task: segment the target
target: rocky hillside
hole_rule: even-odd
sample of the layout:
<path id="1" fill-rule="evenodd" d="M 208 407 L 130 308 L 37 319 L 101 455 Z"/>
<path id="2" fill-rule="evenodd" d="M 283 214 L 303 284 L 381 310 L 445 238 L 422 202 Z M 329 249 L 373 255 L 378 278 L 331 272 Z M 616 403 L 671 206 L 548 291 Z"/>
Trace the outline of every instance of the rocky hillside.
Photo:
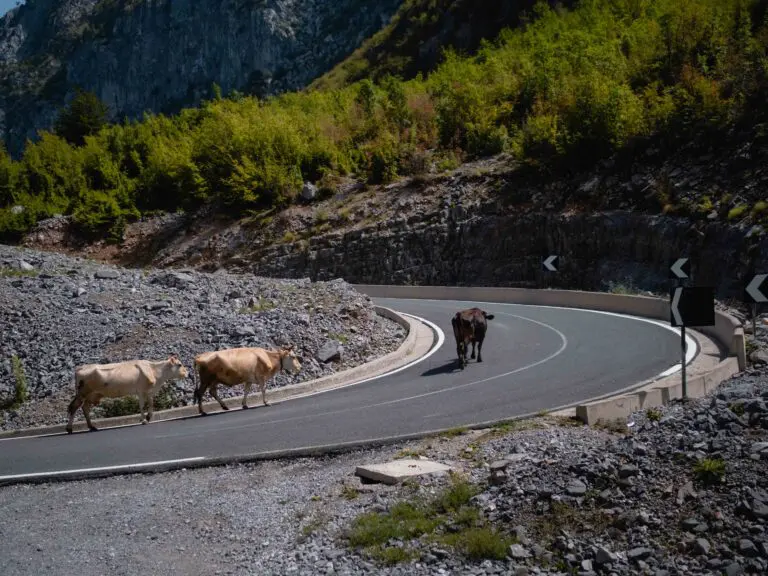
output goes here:
<path id="1" fill-rule="evenodd" d="M 719 141 L 700 140 L 666 147 L 655 141 L 644 147 L 621 151 L 598 165 L 579 170 L 536 170 L 505 155 L 471 162 L 453 170 L 441 170 L 375 187 L 350 178 L 340 180 L 328 197 L 306 184 L 301 202 L 285 210 L 237 219 L 203 213 L 154 216 L 129 225 L 121 244 L 88 243 L 77 237 L 68 217 L 42 221 L 24 240 L 25 246 L 64 251 L 131 266 L 194 267 L 204 270 L 223 268 L 269 276 L 324 280 L 341 277 L 352 283 L 472 284 L 493 286 L 554 287 L 593 290 L 633 290 L 667 293 L 669 263 L 682 255 L 692 258 L 694 283 L 717 286 L 719 298 L 741 300 L 744 286 L 755 272 L 768 270 L 768 239 L 765 235 L 768 180 L 768 142 L 761 122 L 735 128 Z M 556 275 L 541 272 L 541 258 L 554 253 L 561 255 L 560 270 Z"/>
<path id="2" fill-rule="evenodd" d="M 386 27 L 364 42 L 355 52 L 324 75 L 312 82 L 311 88 L 323 88 L 339 86 L 367 78 L 378 80 L 388 74 L 406 78 L 431 72 L 442 60 L 446 49 L 463 54 L 474 54 L 484 40 L 496 38 L 504 28 L 515 28 L 531 17 L 533 7 L 542 0 L 406 0 Z M 567 7 L 574 5 L 574 0 L 547 0 L 547 5 Z"/>
<path id="3" fill-rule="evenodd" d="M 77 86 L 94 92 L 109 106 L 114 120 L 140 117 L 143 111 L 175 112 L 211 96 L 212 84 L 217 83 L 225 95 L 235 90 L 260 96 L 300 88 L 332 67 L 388 22 L 402 0 L 232 0 L 220 1 L 123 0 L 29 0 L 0 19 L 0 132 L 12 154 L 19 154 L 26 138 L 35 139 L 36 129 L 50 128 L 59 109 L 69 100 Z"/>
<path id="4" fill-rule="evenodd" d="M 4 333 L 0 341 L 0 430 L 66 422 L 66 408 L 74 393 L 72 371 L 76 365 L 94 362 L 112 362 L 134 358 L 162 359 L 175 352 L 189 370 L 196 354 L 208 350 L 246 346 L 275 347 L 292 342 L 303 365 L 297 375 L 277 374 L 267 385 L 275 387 L 314 379 L 364 363 L 398 348 L 406 335 L 401 325 L 377 315 L 369 298 L 351 289 L 342 279 L 320 284 L 304 280 L 279 280 L 221 273 L 175 272 L 126 270 L 68 257 L 0 246 L 0 324 Z M 192 404 L 192 378 L 170 384 L 159 393 L 157 409 Z M 101 413 L 127 409 L 124 403 L 102 402 Z M 220 388 L 219 396 L 226 397 L 242 394 L 241 386 L 230 389 Z M 255 392 L 253 403 L 261 402 Z"/>

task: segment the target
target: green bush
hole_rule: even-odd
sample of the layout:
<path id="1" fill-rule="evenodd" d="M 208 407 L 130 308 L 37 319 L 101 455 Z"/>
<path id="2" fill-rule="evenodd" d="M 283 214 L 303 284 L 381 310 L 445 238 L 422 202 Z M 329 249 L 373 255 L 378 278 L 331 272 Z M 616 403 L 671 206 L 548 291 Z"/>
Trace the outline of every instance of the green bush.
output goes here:
<path id="1" fill-rule="evenodd" d="M 26 378 L 22 362 L 15 354 L 12 358 L 12 368 L 15 382 L 13 407 L 20 407 L 29 397 L 29 395 Z"/>
<path id="2" fill-rule="evenodd" d="M 139 408 L 138 397 L 134 395 L 124 396 L 125 397 L 103 399 L 98 407 L 99 417 L 105 418 L 132 415 L 139 413 Z M 173 387 L 166 385 L 155 395 L 153 407 L 154 412 L 166 410 L 183 405 L 183 400 Z M 146 403 L 144 409 L 146 414 L 147 408 Z"/>

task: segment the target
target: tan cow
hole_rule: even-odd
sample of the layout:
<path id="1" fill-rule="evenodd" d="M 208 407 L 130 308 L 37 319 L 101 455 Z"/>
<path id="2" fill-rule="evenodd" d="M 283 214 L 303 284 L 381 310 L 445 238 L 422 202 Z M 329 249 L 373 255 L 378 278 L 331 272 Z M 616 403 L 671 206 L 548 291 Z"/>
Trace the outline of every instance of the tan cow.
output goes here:
<path id="1" fill-rule="evenodd" d="M 146 424 L 152 419 L 154 396 L 166 381 L 188 377 L 189 373 L 176 355 L 172 355 L 166 360 L 159 361 L 139 360 L 131 360 L 108 364 L 89 364 L 75 368 L 75 377 L 76 393 L 68 408 L 69 420 L 65 430 L 71 434 L 75 412 L 81 405 L 89 430 L 97 430 L 90 420 L 90 407 L 99 404 L 103 397 L 114 398 L 134 394 L 138 395 L 141 423 Z M 146 401 L 148 409 L 146 418 L 144 418 L 144 405 Z"/>
<path id="2" fill-rule="evenodd" d="M 243 409 L 248 409 L 247 397 L 254 383 L 260 388 L 264 405 L 269 405 L 266 399 L 266 384 L 278 371 L 296 373 L 301 369 L 301 365 L 293 350 L 293 345 L 288 345 L 276 350 L 269 350 L 259 347 L 249 347 L 228 349 L 203 353 L 196 356 L 194 364 L 199 374 L 200 382 L 194 393 L 194 399 L 198 402 L 199 413 L 204 416 L 208 414 L 202 409 L 202 398 L 207 389 L 213 398 L 218 401 L 223 410 L 229 409 L 217 395 L 217 387 L 219 383 L 231 387 L 244 383 Z"/>

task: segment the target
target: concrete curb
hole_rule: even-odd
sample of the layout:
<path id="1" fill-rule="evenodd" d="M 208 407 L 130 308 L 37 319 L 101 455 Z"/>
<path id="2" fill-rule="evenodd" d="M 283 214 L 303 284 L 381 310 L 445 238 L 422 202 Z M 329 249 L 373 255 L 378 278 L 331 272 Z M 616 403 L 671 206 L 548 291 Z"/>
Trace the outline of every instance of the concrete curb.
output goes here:
<path id="1" fill-rule="evenodd" d="M 356 290 L 372 297 L 387 298 L 473 301 L 479 303 L 504 303 L 588 309 L 625 314 L 669 322 L 671 313 L 668 300 L 654 297 L 564 290 L 536 290 L 515 288 L 420 286 L 352 285 Z M 682 397 L 682 384 L 676 382 L 675 375 L 671 375 L 647 386 L 640 382 L 632 392 L 622 392 L 609 397 L 576 405 L 576 417 L 588 424 L 625 418 L 636 410 L 662 406 Z M 702 397 L 720 384 L 746 368 L 745 336 L 741 324 L 730 314 L 715 310 L 715 326 L 698 328 L 699 331 L 719 342 L 726 352 L 715 368 L 687 380 L 687 393 L 690 398 Z"/>
<path id="2" fill-rule="evenodd" d="M 266 391 L 267 400 L 272 403 L 352 385 L 360 381 L 375 377 L 397 369 L 423 356 L 431 349 L 435 338 L 432 329 L 417 320 L 400 314 L 391 309 L 380 306 L 374 306 L 377 315 L 393 320 L 407 330 L 406 338 L 396 350 L 367 363 L 317 379 Z M 0 432 L 0 439 L 17 438 L 61 433 L 65 433 L 65 424 L 52 425 Z M 198 416 L 198 409 L 195 404 L 161 411 L 154 412 L 152 422 Z M 124 416 L 92 420 L 98 428 L 109 428 L 132 425 L 140 425 L 138 414 Z M 224 404 L 231 408 L 240 408 L 242 401 L 242 395 L 224 399 Z M 217 401 L 213 400 L 202 404 L 207 411 L 222 411 Z M 73 432 L 87 431 L 85 420 L 74 421 Z M 252 391 L 250 396 L 251 402 L 261 402 L 260 393 Z"/>

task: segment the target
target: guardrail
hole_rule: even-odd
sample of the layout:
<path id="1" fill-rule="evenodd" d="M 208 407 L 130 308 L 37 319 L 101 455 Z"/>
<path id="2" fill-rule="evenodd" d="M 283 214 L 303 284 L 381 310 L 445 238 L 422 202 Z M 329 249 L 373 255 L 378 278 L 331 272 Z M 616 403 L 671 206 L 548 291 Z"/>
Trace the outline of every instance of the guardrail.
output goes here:
<path id="1" fill-rule="evenodd" d="M 491 302 L 589 309 L 630 315 L 669 322 L 671 313 L 669 301 L 655 297 L 565 290 L 488 287 L 406 286 L 392 285 L 351 285 L 357 290 L 371 297 L 409 299 L 454 300 L 476 302 Z M 715 310 L 715 326 L 695 328 L 718 342 L 727 354 L 714 369 L 687 381 L 687 392 L 690 397 L 701 397 L 724 380 L 745 369 L 747 364 L 744 331 L 739 321 L 729 314 Z M 577 415 L 588 424 L 598 419 L 610 419 L 629 415 L 633 410 L 666 403 L 683 395 L 680 384 L 665 386 L 663 382 L 657 382 L 651 390 L 645 390 L 585 404 L 577 407 Z"/>

